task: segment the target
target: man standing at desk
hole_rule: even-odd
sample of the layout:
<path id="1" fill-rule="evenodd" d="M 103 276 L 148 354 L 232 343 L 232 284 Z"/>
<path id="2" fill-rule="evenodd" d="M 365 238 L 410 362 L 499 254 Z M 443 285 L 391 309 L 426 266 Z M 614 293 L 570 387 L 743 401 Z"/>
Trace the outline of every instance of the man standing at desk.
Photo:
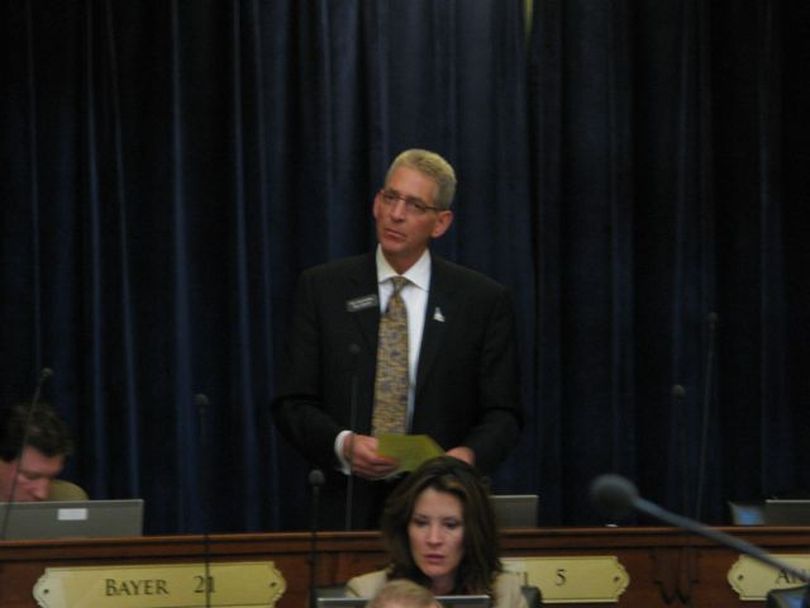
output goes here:
<path id="1" fill-rule="evenodd" d="M 454 170 L 440 155 L 417 148 L 400 153 L 389 168 L 383 188 L 375 195 L 373 206 L 378 245 L 375 252 L 322 265 L 305 271 L 300 278 L 279 393 L 273 404 L 276 427 L 312 464 L 325 470 L 323 529 L 376 529 L 383 502 L 396 482 L 397 461 L 378 454 L 378 433 L 427 434 L 450 455 L 474 465 L 486 473 L 495 470 L 517 443 L 522 423 L 519 395 L 514 312 L 510 295 L 504 287 L 481 274 L 432 255 L 428 244 L 448 231 L 453 219 L 451 205 L 457 184 Z"/>

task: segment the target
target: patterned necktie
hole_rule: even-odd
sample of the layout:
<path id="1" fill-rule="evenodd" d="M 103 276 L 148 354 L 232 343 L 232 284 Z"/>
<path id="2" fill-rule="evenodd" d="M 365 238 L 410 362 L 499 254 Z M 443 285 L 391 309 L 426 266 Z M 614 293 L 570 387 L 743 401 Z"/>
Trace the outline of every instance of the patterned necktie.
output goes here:
<path id="1" fill-rule="evenodd" d="M 394 289 L 388 303 L 387 309 L 380 319 L 375 386 L 375 400 L 372 424 L 372 434 L 377 435 L 384 433 L 405 433 L 409 380 L 409 360 L 407 311 L 400 292 L 408 280 L 403 277 L 397 276 L 392 278 Z"/>

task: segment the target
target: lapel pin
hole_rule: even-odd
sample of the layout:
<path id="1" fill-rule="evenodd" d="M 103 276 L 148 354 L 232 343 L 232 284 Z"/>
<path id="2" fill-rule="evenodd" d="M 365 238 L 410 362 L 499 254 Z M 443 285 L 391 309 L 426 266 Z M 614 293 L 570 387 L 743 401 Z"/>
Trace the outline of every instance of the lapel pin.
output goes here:
<path id="1" fill-rule="evenodd" d="M 445 318 L 441 311 L 440 307 L 436 307 L 433 315 L 433 319 L 436 321 L 441 322 L 445 322 Z"/>

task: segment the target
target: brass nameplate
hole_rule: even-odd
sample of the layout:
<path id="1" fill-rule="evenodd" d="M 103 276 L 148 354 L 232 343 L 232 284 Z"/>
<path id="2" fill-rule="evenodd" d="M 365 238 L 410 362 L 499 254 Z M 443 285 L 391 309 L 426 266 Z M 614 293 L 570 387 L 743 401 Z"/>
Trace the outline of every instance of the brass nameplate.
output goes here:
<path id="1" fill-rule="evenodd" d="M 630 583 L 629 575 L 616 556 L 574 556 L 572 557 L 547 557 L 503 558 L 505 570 L 523 574 L 525 584 L 534 585 L 541 588 L 543 603 L 615 603 Z"/>
<path id="2" fill-rule="evenodd" d="M 732 566 L 727 575 L 728 582 L 742 601 L 763 601 L 770 590 L 801 586 L 802 582 L 783 570 L 780 570 L 764 564 L 748 556 L 742 555 Z M 788 565 L 805 572 L 810 571 L 810 555 L 794 554 L 774 556 Z"/>
<path id="3" fill-rule="evenodd" d="M 34 586 L 33 595 L 42 608 L 182 608 L 205 607 L 207 598 L 210 606 L 227 606 L 231 608 L 272 607 L 286 590 L 286 582 L 272 562 L 218 562 L 209 564 L 207 574 L 204 563 L 183 564 L 116 566 L 101 566 L 66 568 L 48 568 Z"/>

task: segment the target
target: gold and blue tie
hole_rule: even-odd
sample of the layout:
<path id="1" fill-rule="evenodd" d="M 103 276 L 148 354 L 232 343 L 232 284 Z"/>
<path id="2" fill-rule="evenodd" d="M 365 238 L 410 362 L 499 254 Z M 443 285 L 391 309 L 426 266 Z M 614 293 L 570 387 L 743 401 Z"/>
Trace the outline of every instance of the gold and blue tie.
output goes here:
<path id="1" fill-rule="evenodd" d="M 407 281 L 404 277 L 398 276 L 391 278 L 394 288 L 386 310 L 380 319 L 375 386 L 375 397 L 372 424 L 372 434 L 377 435 L 384 433 L 406 433 L 406 425 L 409 378 L 408 325 L 406 308 L 400 293 Z"/>

